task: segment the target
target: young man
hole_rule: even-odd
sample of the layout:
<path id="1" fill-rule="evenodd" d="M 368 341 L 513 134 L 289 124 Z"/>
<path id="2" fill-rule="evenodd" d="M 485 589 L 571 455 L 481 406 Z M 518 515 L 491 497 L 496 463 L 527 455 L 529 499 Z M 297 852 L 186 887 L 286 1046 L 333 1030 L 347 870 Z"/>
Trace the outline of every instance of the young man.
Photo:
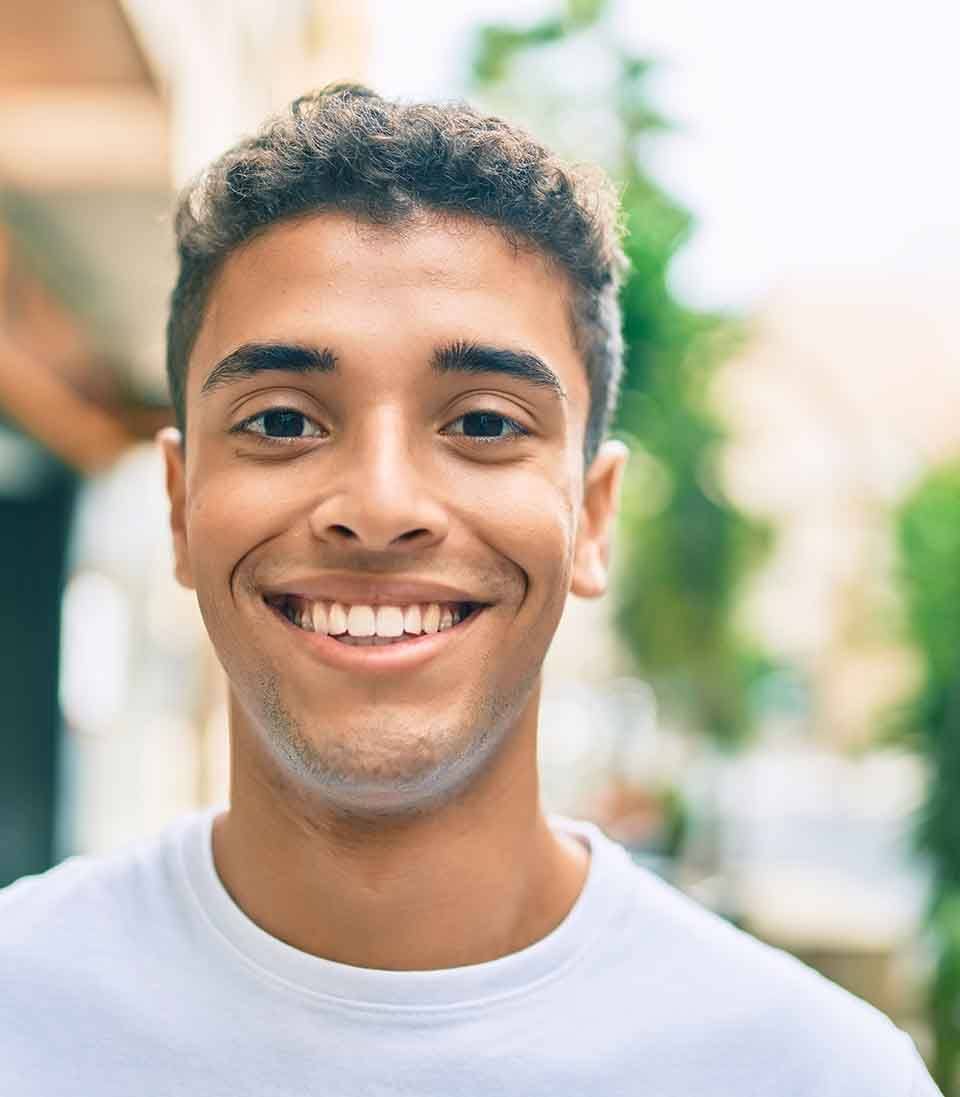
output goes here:
<path id="1" fill-rule="evenodd" d="M 168 370 L 180 429 L 162 432 L 178 581 L 193 589 L 230 686 L 231 804 L 185 817 L 155 838 L 108 858 L 75 858 L 0 895 L 0 1091 L 24 1097 L 154 1094 L 267 1097 L 486 1094 L 675 1097 L 922 1097 L 936 1092 L 910 1039 L 876 1011 L 782 953 L 757 943 L 632 863 L 595 825 L 542 813 L 535 749 L 541 665 L 568 595 L 601 595 L 626 448 L 603 437 L 617 389 L 621 352 L 616 294 L 623 263 L 610 188 L 592 174 L 573 172 L 520 131 L 463 107 L 401 106 L 354 87 L 303 97 L 261 132 L 224 155 L 182 202 L 177 223 L 181 268 L 170 314 Z"/>

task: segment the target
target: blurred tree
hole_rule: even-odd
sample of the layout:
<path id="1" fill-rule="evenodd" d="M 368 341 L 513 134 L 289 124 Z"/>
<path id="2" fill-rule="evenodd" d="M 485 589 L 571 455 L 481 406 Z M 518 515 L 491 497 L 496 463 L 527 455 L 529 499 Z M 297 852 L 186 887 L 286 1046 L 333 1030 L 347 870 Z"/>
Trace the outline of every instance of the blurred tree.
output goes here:
<path id="1" fill-rule="evenodd" d="M 491 109 L 519 120 L 567 155 L 604 164 L 621 188 L 630 272 L 622 293 L 626 358 L 620 406 L 612 429 L 630 444 L 633 455 L 625 482 L 620 543 L 624 554 L 616 623 L 642 674 L 652 682 L 670 717 L 709 734 L 720 746 L 733 747 L 744 741 L 751 725 L 750 686 L 771 665 L 738 635 L 734 612 L 743 577 L 762 557 L 770 541 L 768 531 L 739 512 L 724 495 L 714 469 L 722 432 L 707 406 L 712 369 L 741 344 L 742 328 L 733 318 L 690 310 L 672 296 L 667 282 L 668 265 L 691 231 L 692 219 L 653 182 L 643 166 L 650 140 L 668 127 L 649 103 L 647 83 L 652 63 L 625 50 L 613 24 L 616 5 L 606 0 L 567 0 L 557 12 L 528 27 L 486 25 L 478 33 L 473 63 L 473 88 Z"/>
<path id="2" fill-rule="evenodd" d="M 932 862 L 933 884 L 928 916 L 937 962 L 928 1000 L 935 1041 L 934 1075 L 946 1095 L 957 1094 L 957 1069 L 960 1062 L 960 800 L 956 794 L 960 784 L 960 463 L 934 471 L 914 490 L 901 507 L 897 524 L 901 585 L 904 593 L 907 630 L 922 656 L 923 676 L 919 690 L 899 711 L 887 737 L 921 752 L 930 762 L 930 783 L 926 801 L 918 815 L 914 832 L 915 847 Z"/>

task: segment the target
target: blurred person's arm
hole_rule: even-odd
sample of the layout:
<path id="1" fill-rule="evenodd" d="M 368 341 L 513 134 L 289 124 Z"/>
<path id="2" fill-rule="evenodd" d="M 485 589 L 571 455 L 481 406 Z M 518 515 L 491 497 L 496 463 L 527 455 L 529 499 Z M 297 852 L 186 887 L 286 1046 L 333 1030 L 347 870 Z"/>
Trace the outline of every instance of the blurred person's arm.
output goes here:
<path id="1" fill-rule="evenodd" d="M 28 352 L 4 331 L 0 329 L 0 408 L 27 433 L 39 441 L 65 462 L 84 474 L 91 474 L 105 469 L 136 441 L 136 437 L 113 415 L 80 396 L 47 364 Z"/>

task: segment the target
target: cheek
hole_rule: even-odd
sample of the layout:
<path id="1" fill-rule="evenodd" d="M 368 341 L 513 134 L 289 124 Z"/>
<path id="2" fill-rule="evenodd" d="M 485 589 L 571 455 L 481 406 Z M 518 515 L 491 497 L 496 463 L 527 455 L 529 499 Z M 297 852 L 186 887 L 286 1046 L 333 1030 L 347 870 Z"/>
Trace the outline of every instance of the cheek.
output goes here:
<path id="1" fill-rule="evenodd" d="M 264 477 L 235 474 L 225 471 L 220 474 L 207 474 L 189 500 L 186 517 L 188 545 L 197 583 L 197 592 L 201 605 L 212 606 L 231 596 L 226 584 L 232 581 L 235 567 L 251 550 L 285 529 L 290 523 L 285 516 L 289 508 L 274 481 Z"/>
<path id="2" fill-rule="evenodd" d="M 559 587 L 561 597 L 566 593 L 565 579 L 571 570 L 576 524 L 576 511 L 566 485 L 544 474 L 532 475 L 528 472 L 510 479 L 492 478 L 488 485 L 478 484 L 470 496 L 471 524 L 495 550 L 522 569 L 531 589 Z"/>
<path id="3" fill-rule="evenodd" d="M 286 516 L 296 501 L 291 495 L 289 478 L 252 474 L 249 470 L 238 468 L 206 473 L 190 498 L 187 520 L 199 548 L 206 555 L 216 555 L 226 564 L 225 547 L 231 544 L 257 543 L 271 528 L 283 529 Z M 215 553 L 208 552 L 208 539 L 218 545 Z"/>
<path id="4" fill-rule="evenodd" d="M 556 466 L 520 466 L 447 482 L 446 477 L 435 477 L 442 505 L 459 518 L 466 530 L 525 572 L 526 584 L 544 594 L 554 587 L 561 601 L 568 591 L 577 523 L 577 505 L 571 471 L 560 461 Z M 197 596 L 211 608 L 228 595 L 227 583 L 238 563 L 260 545 L 287 537 L 303 523 L 316 493 L 291 476 L 252 475 L 250 469 L 208 470 L 191 485 L 186 516 L 188 546 L 198 585 Z"/>

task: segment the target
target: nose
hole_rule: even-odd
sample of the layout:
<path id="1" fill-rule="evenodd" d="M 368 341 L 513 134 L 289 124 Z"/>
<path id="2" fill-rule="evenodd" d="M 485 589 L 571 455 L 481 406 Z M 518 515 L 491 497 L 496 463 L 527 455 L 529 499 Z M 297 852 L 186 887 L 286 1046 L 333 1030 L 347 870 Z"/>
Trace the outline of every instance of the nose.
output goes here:
<path id="1" fill-rule="evenodd" d="M 310 527 L 318 539 L 332 545 L 381 551 L 423 549 L 442 541 L 447 532 L 448 520 L 445 510 L 431 488 L 436 486 L 436 476 L 430 477 L 428 469 L 416 463 L 424 448 L 415 445 L 404 426 L 400 409 L 380 408 L 353 432 L 353 437 L 344 439 L 332 469 L 333 481 L 325 484 L 322 496 L 310 516 Z"/>

